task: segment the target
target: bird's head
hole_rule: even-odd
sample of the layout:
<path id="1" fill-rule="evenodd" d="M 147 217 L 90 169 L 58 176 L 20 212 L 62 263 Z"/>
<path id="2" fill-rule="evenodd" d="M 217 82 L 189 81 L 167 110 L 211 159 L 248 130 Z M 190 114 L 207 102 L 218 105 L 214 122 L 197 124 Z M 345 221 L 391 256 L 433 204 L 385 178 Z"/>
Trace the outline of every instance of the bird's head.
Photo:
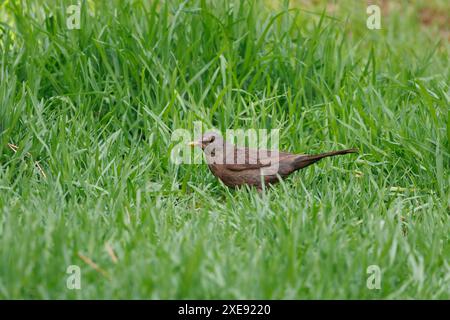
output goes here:
<path id="1" fill-rule="evenodd" d="M 209 146 L 214 145 L 223 145 L 223 139 L 221 135 L 219 133 L 215 132 L 206 132 L 200 139 L 196 141 L 189 142 L 190 147 L 191 146 L 198 146 L 202 148 L 203 150 Z"/>

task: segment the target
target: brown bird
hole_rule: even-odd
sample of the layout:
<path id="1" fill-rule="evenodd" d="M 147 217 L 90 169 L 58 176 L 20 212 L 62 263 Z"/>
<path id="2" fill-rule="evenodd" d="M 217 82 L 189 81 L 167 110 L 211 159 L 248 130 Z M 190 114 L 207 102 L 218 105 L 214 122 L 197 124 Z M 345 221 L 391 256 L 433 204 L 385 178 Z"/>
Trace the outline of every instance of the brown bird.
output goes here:
<path id="1" fill-rule="evenodd" d="M 205 155 L 209 167 L 214 176 L 220 179 L 227 186 L 233 188 L 244 185 L 254 186 L 261 192 L 263 184 L 274 184 L 285 178 L 297 170 L 302 169 L 326 157 L 351 153 L 357 153 L 357 149 L 349 149 L 324 153 L 316 155 L 293 154 L 286 152 L 280 152 L 272 150 L 241 148 L 226 142 L 217 132 L 208 132 L 203 135 L 199 141 L 195 141 L 188 143 L 192 146 L 197 146 L 201 147 Z"/>

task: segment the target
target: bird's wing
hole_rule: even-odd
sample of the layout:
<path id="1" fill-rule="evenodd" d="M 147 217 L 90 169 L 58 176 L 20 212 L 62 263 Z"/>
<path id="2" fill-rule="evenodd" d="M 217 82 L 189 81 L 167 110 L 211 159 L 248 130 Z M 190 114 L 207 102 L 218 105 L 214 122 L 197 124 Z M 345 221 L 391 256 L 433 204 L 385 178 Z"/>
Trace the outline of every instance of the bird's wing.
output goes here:
<path id="1" fill-rule="evenodd" d="M 232 171 L 241 171 L 245 170 L 258 169 L 271 166 L 274 163 L 279 162 L 283 159 L 293 156 L 292 154 L 284 152 L 276 152 L 268 150 L 243 148 L 234 148 L 234 163 L 226 163 L 224 167 Z"/>
<path id="2" fill-rule="evenodd" d="M 246 170 L 259 169 L 261 168 L 270 166 L 270 164 L 227 164 L 226 163 L 225 168 L 232 171 L 242 171 Z"/>

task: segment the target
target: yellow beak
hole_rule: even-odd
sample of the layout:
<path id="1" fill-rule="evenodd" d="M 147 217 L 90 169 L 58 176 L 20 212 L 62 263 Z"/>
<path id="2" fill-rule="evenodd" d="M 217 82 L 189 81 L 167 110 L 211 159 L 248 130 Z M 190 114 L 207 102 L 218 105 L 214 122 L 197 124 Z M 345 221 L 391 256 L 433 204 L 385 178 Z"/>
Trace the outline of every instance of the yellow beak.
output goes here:
<path id="1" fill-rule="evenodd" d="M 192 141 L 187 144 L 192 147 L 196 146 L 200 146 L 200 143 L 196 141 Z"/>

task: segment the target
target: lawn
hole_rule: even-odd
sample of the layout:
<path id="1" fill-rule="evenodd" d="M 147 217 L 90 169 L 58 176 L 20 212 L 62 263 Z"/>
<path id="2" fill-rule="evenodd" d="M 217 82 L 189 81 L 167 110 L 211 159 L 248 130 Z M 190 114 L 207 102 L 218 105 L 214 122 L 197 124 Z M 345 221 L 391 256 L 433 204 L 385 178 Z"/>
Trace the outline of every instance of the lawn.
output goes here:
<path id="1" fill-rule="evenodd" d="M 141 0 L 81 1 L 79 30 L 66 24 L 73 12 L 66 9 L 77 1 L 45 1 L 5 0 L 0 5 L 0 298 L 7 299 L 204 299 L 376 299 L 450 299 L 450 211 L 449 6 L 447 1 L 371 1 L 381 7 L 381 29 L 367 29 L 366 1 L 147 1 Z M 359 148 L 359 154 L 324 159 L 259 194 L 255 189 L 230 190 L 212 175 L 205 164 L 174 164 L 170 155 L 176 143 L 171 136 L 176 129 L 192 130 L 198 120 L 207 128 L 230 129 L 280 129 L 280 148 L 292 152 L 317 153 L 346 148 Z"/>

